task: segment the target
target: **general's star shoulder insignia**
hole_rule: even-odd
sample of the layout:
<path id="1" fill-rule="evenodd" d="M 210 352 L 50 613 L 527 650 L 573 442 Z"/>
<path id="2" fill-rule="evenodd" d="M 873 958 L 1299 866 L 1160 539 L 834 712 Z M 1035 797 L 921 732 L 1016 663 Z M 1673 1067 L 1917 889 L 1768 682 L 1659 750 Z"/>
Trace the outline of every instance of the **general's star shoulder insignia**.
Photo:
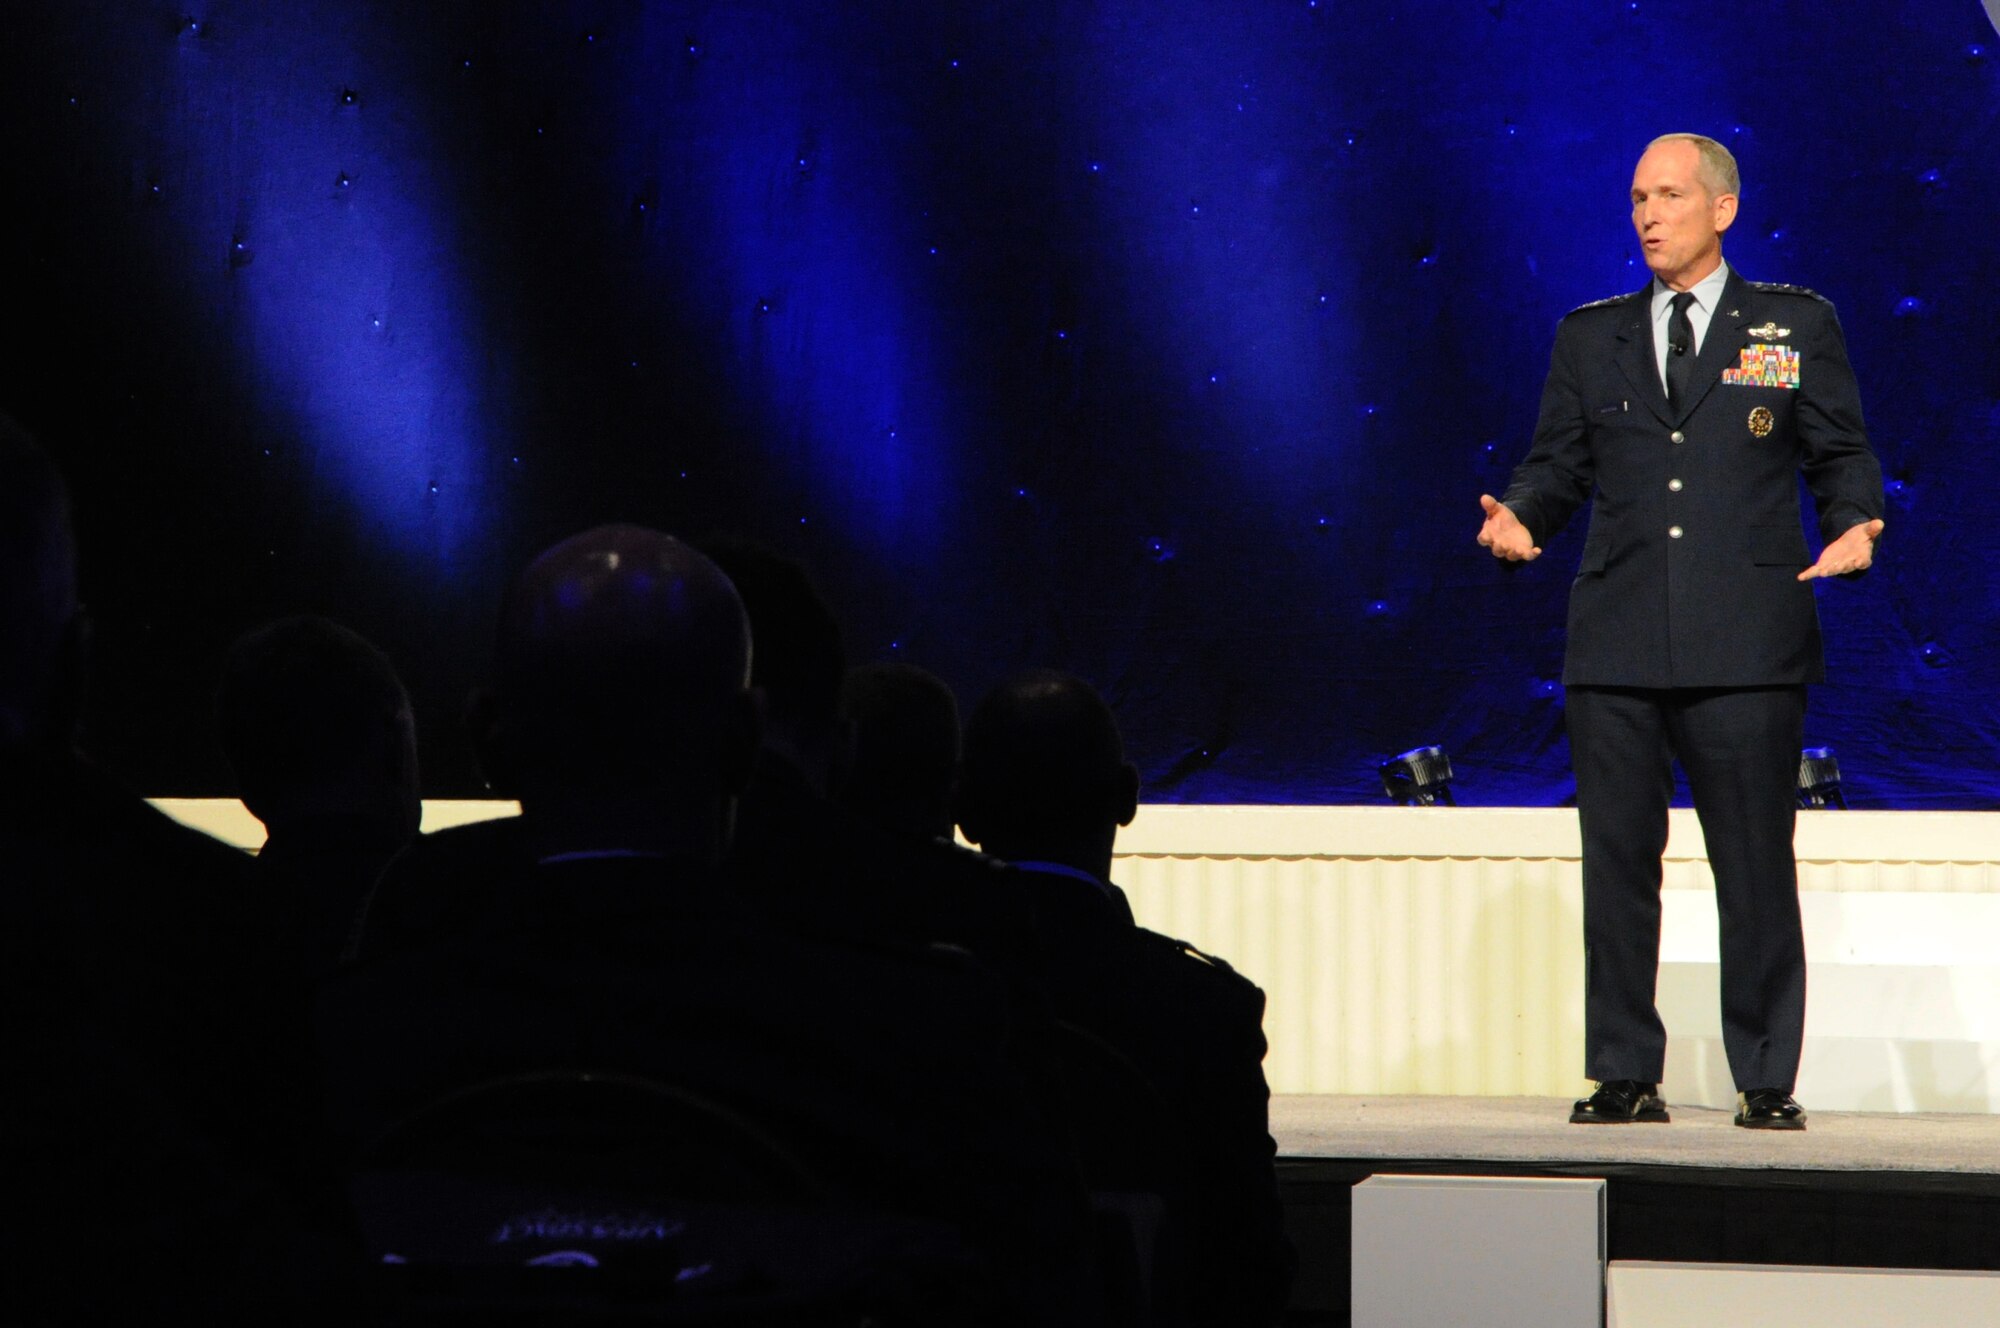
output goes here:
<path id="1" fill-rule="evenodd" d="M 1762 339 L 1772 339 L 1789 336 L 1793 330 L 1767 322 L 1766 324 L 1748 329 L 1748 335 Z"/>

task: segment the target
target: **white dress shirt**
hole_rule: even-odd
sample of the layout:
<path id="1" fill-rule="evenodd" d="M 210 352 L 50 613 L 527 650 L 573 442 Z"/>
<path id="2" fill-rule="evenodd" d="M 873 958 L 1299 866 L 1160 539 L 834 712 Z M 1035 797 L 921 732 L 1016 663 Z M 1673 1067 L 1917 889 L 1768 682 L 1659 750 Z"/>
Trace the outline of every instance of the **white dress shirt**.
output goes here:
<path id="1" fill-rule="evenodd" d="M 1688 353 L 1698 355 L 1711 319 L 1720 301 L 1730 270 L 1724 261 L 1713 272 L 1689 289 L 1696 299 L 1688 308 L 1688 317 L 1693 330 L 1693 341 Z M 1667 386 L 1666 368 L 1669 351 L 1667 327 L 1672 311 L 1672 301 L 1676 292 L 1655 276 L 1652 289 L 1651 306 L 1656 359 L 1663 389 Z"/>

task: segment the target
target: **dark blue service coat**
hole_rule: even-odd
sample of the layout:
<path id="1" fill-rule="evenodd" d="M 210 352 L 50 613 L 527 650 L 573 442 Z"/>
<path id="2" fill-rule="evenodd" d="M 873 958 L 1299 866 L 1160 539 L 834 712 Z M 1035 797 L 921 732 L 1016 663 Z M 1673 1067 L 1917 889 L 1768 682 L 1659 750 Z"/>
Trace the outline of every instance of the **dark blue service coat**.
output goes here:
<path id="1" fill-rule="evenodd" d="M 1795 579 L 1812 561 L 1803 532 L 1797 478 L 1802 472 L 1814 498 L 1823 540 L 1882 514 L 1881 471 L 1867 441 L 1857 389 L 1832 303 L 1802 288 L 1748 282 L 1732 270 L 1701 346 L 1687 403 L 1671 412 L 1657 366 L 1647 289 L 1575 309 L 1560 324 L 1532 447 L 1502 498 L 1543 546 L 1587 500 L 1591 502 L 1590 526 L 1569 606 L 1564 684 L 1661 688 L 1747 687 L 1821 682 L 1825 668 L 1812 584 Z"/>

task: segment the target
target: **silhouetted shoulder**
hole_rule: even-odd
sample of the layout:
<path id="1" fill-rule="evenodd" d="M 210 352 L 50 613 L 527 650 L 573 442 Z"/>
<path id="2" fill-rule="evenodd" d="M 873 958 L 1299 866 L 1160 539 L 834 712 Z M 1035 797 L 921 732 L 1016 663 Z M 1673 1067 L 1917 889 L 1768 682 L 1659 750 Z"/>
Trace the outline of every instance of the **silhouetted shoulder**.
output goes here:
<path id="1" fill-rule="evenodd" d="M 1265 994 L 1252 981 L 1237 972 L 1226 960 L 1203 951 L 1187 942 L 1142 928 L 1133 929 L 1155 967 L 1170 975 L 1182 986 L 1219 1000 L 1232 999 L 1251 1001 L 1261 1010 Z"/>
<path id="2" fill-rule="evenodd" d="M 344 956 L 350 961 L 432 941 L 483 916 L 495 881 L 530 865 L 525 821 L 516 816 L 462 825 L 420 836 L 388 863 L 366 901 Z"/>
<path id="3" fill-rule="evenodd" d="M 1208 954 L 1186 941 L 1162 936 L 1183 956 L 1220 973 L 1235 975 L 1233 967 L 1220 957 Z"/>
<path id="4" fill-rule="evenodd" d="M 174 819 L 90 764 L 76 759 L 44 769 L 35 783 L 9 791 L 0 822 L 19 826 L 25 835 L 61 849 L 78 880 L 109 890 L 130 890 L 133 877 L 155 880 L 170 877 L 205 888 L 245 891 L 253 889 L 254 857 Z M 146 893 L 172 900 L 172 890 L 155 889 Z"/>
<path id="5" fill-rule="evenodd" d="M 139 800 L 133 800 L 128 827 L 134 849 L 153 854 L 158 865 L 211 881 L 220 886 L 251 888 L 255 859 L 249 854 L 179 821 Z"/>
<path id="6" fill-rule="evenodd" d="M 1004 883 L 1014 878 L 1015 868 L 1002 860 L 951 841 L 936 840 L 941 855 L 959 864 L 969 876 L 991 882 Z"/>
<path id="7" fill-rule="evenodd" d="M 528 849 L 526 821 L 517 815 L 467 823 L 428 833 L 411 842 L 392 865 L 392 869 L 412 871 L 429 869 L 433 863 L 478 863 L 491 867 L 526 861 Z"/>

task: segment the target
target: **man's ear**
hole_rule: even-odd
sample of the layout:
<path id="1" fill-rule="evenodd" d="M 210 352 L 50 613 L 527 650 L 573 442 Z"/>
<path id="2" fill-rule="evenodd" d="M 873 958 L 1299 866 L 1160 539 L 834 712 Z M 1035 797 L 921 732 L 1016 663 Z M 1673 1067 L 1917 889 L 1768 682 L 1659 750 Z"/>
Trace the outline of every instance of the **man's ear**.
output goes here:
<path id="1" fill-rule="evenodd" d="M 477 689 L 469 695 L 463 714 L 462 724 L 478 769 L 491 791 L 503 798 L 519 799 L 518 768 L 514 747 L 515 737 L 506 718 L 503 699 L 491 689 Z"/>
<path id="2" fill-rule="evenodd" d="M 1736 218 L 1738 207 L 1738 197 L 1733 194 L 1724 194 L 1716 197 L 1714 201 L 1714 227 L 1718 234 L 1726 232 Z"/>
<path id="3" fill-rule="evenodd" d="M 1139 771 L 1133 763 L 1127 762 L 1120 767 L 1117 777 L 1113 810 L 1117 826 L 1127 826 L 1134 820 L 1138 806 L 1140 783 Z"/>

